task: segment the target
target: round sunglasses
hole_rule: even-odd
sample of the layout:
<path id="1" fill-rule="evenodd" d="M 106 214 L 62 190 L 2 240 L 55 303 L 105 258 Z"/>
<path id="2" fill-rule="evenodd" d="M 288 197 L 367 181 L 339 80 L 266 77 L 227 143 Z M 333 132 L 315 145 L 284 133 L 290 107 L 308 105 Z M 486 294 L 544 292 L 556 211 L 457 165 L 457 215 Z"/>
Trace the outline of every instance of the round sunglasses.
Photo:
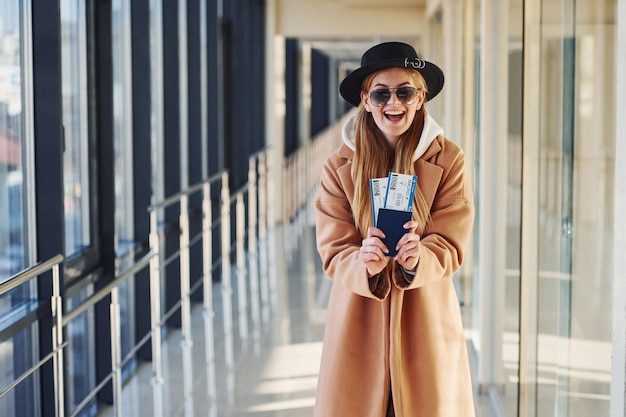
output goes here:
<path id="1" fill-rule="evenodd" d="M 398 99 L 407 105 L 414 104 L 418 98 L 418 91 L 421 90 L 414 87 L 406 86 L 406 87 L 373 89 L 369 94 L 370 102 L 373 106 L 380 107 L 389 101 L 392 93 L 395 93 Z"/>

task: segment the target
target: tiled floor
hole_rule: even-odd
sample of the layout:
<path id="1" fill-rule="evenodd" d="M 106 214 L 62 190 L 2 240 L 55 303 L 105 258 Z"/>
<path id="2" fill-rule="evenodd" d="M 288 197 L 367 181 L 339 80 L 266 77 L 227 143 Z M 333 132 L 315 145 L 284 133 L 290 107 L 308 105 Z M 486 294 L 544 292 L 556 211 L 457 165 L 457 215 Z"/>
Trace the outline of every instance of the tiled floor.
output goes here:
<path id="1" fill-rule="evenodd" d="M 215 309 L 215 363 L 216 399 L 211 401 L 209 392 L 211 373 L 205 359 L 204 315 L 202 305 L 195 305 L 192 310 L 193 343 L 190 347 L 192 360 L 193 391 L 185 397 L 183 369 L 183 354 L 186 344 L 182 343 L 180 331 L 172 331 L 163 344 L 163 377 L 162 394 L 156 404 L 162 406 L 162 413 L 155 413 L 151 363 L 143 364 L 125 386 L 121 403 L 122 415 L 135 417 L 161 415 L 167 417 L 183 416 L 274 417 L 307 417 L 312 415 L 322 343 L 325 315 L 325 307 L 331 283 L 323 276 L 314 243 L 313 227 L 309 221 L 300 221 L 273 236 L 277 251 L 271 255 L 277 258 L 272 272 L 271 313 L 265 323 L 260 322 L 260 337 L 254 340 L 254 328 L 250 327 L 247 346 L 239 333 L 235 316 L 233 337 L 235 364 L 234 372 L 229 373 L 225 363 L 225 351 L 219 285 L 214 289 Z M 480 397 L 477 402 L 477 417 L 489 417 Z M 100 414 L 104 417 L 114 416 L 113 409 L 106 409 Z M 236 288 L 233 294 L 233 311 L 237 311 Z"/>

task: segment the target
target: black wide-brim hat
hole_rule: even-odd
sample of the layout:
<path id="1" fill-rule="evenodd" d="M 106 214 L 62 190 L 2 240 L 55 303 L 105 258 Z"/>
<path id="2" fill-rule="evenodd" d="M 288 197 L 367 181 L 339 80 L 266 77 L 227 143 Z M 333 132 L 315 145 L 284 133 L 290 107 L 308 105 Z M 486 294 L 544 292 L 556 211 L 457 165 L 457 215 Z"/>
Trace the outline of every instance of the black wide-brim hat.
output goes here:
<path id="1" fill-rule="evenodd" d="M 363 55 L 361 59 L 361 67 L 350 73 L 340 84 L 340 94 L 345 100 L 357 108 L 361 100 L 360 95 L 362 82 L 368 75 L 381 70 L 395 67 L 412 69 L 417 71 L 422 75 L 426 82 L 428 90 L 426 96 L 426 101 L 432 100 L 442 89 L 444 82 L 444 75 L 441 69 L 437 65 L 419 58 L 414 48 L 410 45 L 400 42 L 385 42 L 374 46 L 367 50 Z"/>

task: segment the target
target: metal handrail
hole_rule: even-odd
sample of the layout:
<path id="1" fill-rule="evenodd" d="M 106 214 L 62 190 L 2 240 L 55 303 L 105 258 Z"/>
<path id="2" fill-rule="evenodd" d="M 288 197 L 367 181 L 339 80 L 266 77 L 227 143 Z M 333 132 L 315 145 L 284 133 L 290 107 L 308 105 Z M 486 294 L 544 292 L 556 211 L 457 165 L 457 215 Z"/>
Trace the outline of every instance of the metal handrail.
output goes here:
<path id="1" fill-rule="evenodd" d="M 187 196 L 201 190 L 205 184 L 209 183 L 213 183 L 221 179 L 223 175 L 228 172 L 226 170 L 222 170 L 209 177 L 190 186 L 186 189 L 178 192 L 155 204 L 149 206 L 147 209 L 150 212 L 161 208 L 165 208 L 179 201 L 183 196 L 187 195 Z"/>
<path id="2" fill-rule="evenodd" d="M 0 399 L 51 359 L 53 360 L 53 364 L 55 379 L 56 411 L 58 416 L 64 416 L 64 394 L 62 377 L 63 369 L 63 355 L 62 350 L 66 345 L 62 340 L 62 302 L 60 294 L 60 265 L 64 259 L 63 255 L 59 254 L 47 260 L 37 264 L 17 274 L 8 281 L 0 285 L 0 296 L 1 296 L 48 271 L 52 270 L 52 281 L 51 314 L 55 319 L 51 352 L 44 357 L 36 364 L 24 372 L 19 376 L 5 389 L 0 394 Z"/>
<path id="3" fill-rule="evenodd" d="M 267 271 L 269 262 L 263 241 L 268 235 L 268 170 L 266 150 L 250 155 L 248 181 L 231 195 L 229 188 L 229 176 L 227 171 L 222 171 L 149 207 L 150 225 L 150 250 L 130 267 L 67 313 L 63 314 L 59 268 L 65 257 L 59 255 L 25 270 L 0 286 L 0 296 L 51 269 L 53 273 L 51 308 L 54 321 L 52 336 L 52 351 L 0 393 L 0 399 L 47 362 L 53 359 L 56 412 L 57 417 L 66 417 L 65 409 L 63 351 L 70 343 L 63 340 L 65 326 L 106 297 L 110 295 L 111 372 L 102 378 L 91 392 L 87 394 L 69 415 L 77 415 L 109 383 L 113 383 L 113 403 L 115 415 L 121 416 L 122 367 L 141 346 L 151 339 L 152 352 L 154 416 L 163 416 L 163 404 L 161 360 L 161 326 L 175 310 L 181 309 L 185 402 L 186 411 L 192 410 L 192 373 L 190 308 L 191 300 L 189 248 L 202 241 L 203 273 L 203 296 L 205 335 L 205 356 L 209 398 L 214 416 L 217 397 L 216 388 L 212 293 L 212 275 L 221 266 L 225 350 L 226 364 L 228 373 L 227 382 L 230 404 L 234 399 L 234 358 L 232 314 L 231 255 L 235 251 L 240 339 L 247 347 L 247 293 L 246 282 L 250 284 L 254 347 L 260 342 L 260 318 L 267 319 L 269 296 Z M 122 358 L 119 286 L 148 266 L 150 274 L 151 331 L 131 349 L 131 353 Z M 179 202 L 180 243 L 176 254 L 180 263 L 181 298 L 168 313 L 161 315 L 160 276 L 164 261 L 160 249 L 162 235 L 158 226 L 158 211 Z M 190 194 L 202 192 L 202 234 L 190 237 L 188 199 Z M 220 217 L 212 219 L 211 186 L 219 181 L 221 186 L 220 201 Z M 213 228 L 219 225 L 221 258 L 212 260 Z M 231 208 L 234 204 L 235 242 L 231 245 Z M 247 258 L 244 244 L 248 240 Z"/>
<path id="4" fill-rule="evenodd" d="M 22 285 L 32 279 L 51 269 L 55 266 L 60 264 L 64 261 L 64 256 L 59 254 L 47 260 L 34 265 L 16 274 L 8 280 L 1 284 L 0 285 L 0 297 L 10 291 Z"/>
<path id="5" fill-rule="evenodd" d="M 284 193 L 282 205 L 282 222 L 287 225 L 299 211 L 311 199 L 311 194 L 315 192 L 325 158 L 333 152 L 341 143 L 341 130 L 346 120 L 355 113 L 349 111 L 341 120 L 324 130 L 300 147 L 284 161 L 282 169 L 282 184 L 284 188 Z"/>
<path id="6" fill-rule="evenodd" d="M 20 375 L 20 376 L 13 380 L 13 382 L 0 392 L 0 398 L 2 398 L 30 376 L 40 368 L 51 359 L 56 355 L 56 349 L 48 354 L 39 361 L 34 365 Z M 67 341 L 60 347 L 63 348 L 67 345 Z"/>
<path id="7" fill-rule="evenodd" d="M 268 259 L 250 255 L 248 270 L 242 244 L 246 237 L 245 226 L 245 212 L 247 208 L 248 218 L 259 213 L 267 214 L 267 209 L 257 210 L 257 204 L 266 204 L 270 200 L 260 193 L 267 193 L 267 158 L 264 150 L 249 156 L 248 181 L 231 194 L 229 187 L 229 173 L 224 171 L 150 206 L 150 248 L 155 254 L 151 261 L 151 300 L 160 300 L 159 283 L 164 264 L 174 262 L 178 258 L 180 265 L 180 285 L 181 299 L 172 305 L 168 311 L 162 313 L 159 305 L 153 305 L 151 314 L 153 349 L 153 394 L 155 415 L 162 416 L 162 378 L 160 345 L 161 335 L 160 328 L 174 313 L 180 310 L 183 354 L 183 387 L 186 411 L 192 414 L 193 372 L 191 349 L 193 344 L 190 319 L 191 293 L 202 284 L 203 288 L 207 385 L 210 403 L 215 404 L 217 397 L 216 391 L 212 291 L 212 274 L 221 265 L 221 282 L 224 329 L 225 362 L 227 370 L 227 386 L 229 404 L 234 400 L 234 344 L 232 314 L 232 293 L 230 257 L 235 250 L 240 338 L 245 348 L 247 344 L 247 295 L 246 282 L 251 281 L 251 305 L 259 310 L 257 281 L 259 268 L 268 271 L 262 264 Z M 161 236 L 158 227 L 158 214 L 161 209 L 179 203 L 179 225 L 180 235 L 178 249 L 165 259 L 160 253 Z M 189 223 L 188 198 L 194 191 L 202 194 L 202 229 L 199 235 L 191 236 Z M 191 288 L 189 272 L 191 246 L 202 241 L 203 253 L 203 279 Z M 247 236 L 250 241 L 266 235 L 267 218 L 259 219 L 249 220 Z M 211 187 L 217 183 L 220 187 L 220 214 L 214 221 L 212 213 Z M 211 233 L 216 226 L 220 227 L 219 247 L 221 256 L 213 261 L 213 241 Z M 231 243 L 231 208 L 235 205 L 235 240 Z M 255 327 L 253 333 L 255 342 L 259 340 L 259 332 L 256 320 L 261 314 L 252 314 Z M 244 202 L 244 195 L 248 196 L 247 207 Z"/>
<path id="8" fill-rule="evenodd" d="M 113 289 L 120 286 L 124 282 L 137 273 L 149 264 L 150 259 L 154 254 L 150 251 L 138 261 L 126 270 L 119 276 L 105 286 L 84 300 L 69 312 L 64 315 L 63 320 L 63 326 L 65 326 L 71 321 L 101 300 L 110 294 Z"/>

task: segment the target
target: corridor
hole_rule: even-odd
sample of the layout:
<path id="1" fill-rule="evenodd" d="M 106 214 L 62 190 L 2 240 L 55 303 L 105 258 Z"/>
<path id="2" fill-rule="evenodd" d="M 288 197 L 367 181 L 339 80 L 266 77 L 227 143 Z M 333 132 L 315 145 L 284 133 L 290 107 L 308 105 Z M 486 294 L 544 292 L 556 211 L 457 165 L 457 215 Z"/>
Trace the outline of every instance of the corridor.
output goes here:
<path id="1" fill-rule="evenodd" d="M 293 223 L 273 232 L 269 239 L 276 251 L 270 255 L 273 260 L 271 310 L 268 321 L 263 323 L 258 341 L 250 334 L 247 344 L 240 336 L 234 320 L 235 367 L 234 376 L 228 374 L 224 359 L 224 337 L 217 337 L 215 349 L 216 401 L 209 401 L 208 380 L 205 363 L 204 315 L 201 303 L 192 308 L 193 360 L 193 392 L 191 397 L 185 398 L 181 334 L 174 330 L 163 342 L 163 357 L 164 393 L 162 415 L 170 417 L 186 416 L 235 417 L 311 417 L 313 410 L 325 320 L 325 311 L 332 282 L 324 276 L 315 246 L 313 213 L 310 208 L 301 213 Z M 154 415 L 151 365 L 145 362 L 124 387 L 122 397 L 122 416 L 146 417 Z M 218 336 L 224 331 L 219 283 L 214 288 L 215 332 Z M 477 417 L 489 417 L 485 398 L 476 397 Z M 98 416 L 111 417 L 115 415 L 112 408 L 106 408 Z M 229 387 L 229 378 L 234 379 L 234 386 Z M 238 311 L 235 303 L 232 311 Z"/>
<path id="2" fill-rule="evenodd" d="M 235 360 L 234 375 L 229 375 L 224 359 L 224 337 L 215 338 L 215 369 L 217 401 L 209 401 L 205 355 L 204 314 L 201 303 L 192 307 L 193 396 L 186 399 L 184 393 L 181 331 L 172 331 L 163 342 L 163 416 L 253 416 L 264 417 L 277 416 L 302 417 L 312 415 L 323 334 L 325 309 L 331 281 L 324 277 L 315 247 L 313 226 L 309 216 L 304 212 L 295 222 L 271 234 L 269 240 L 274 242 L 275 253 L 269 253 L 273 261 L 269 320 L 261 323 L 260 336 L 255 341 L 254 329 L 250 328 L 247 342 L 240 337 L 236 319 L 233 328 Z M 153 403 L 152 366 L 145 362 L 123 388 L 122 414 L 132 416 L 155 416 Z M 214 286 L 215 335 L 223 335 L 223 325 L 220 284 Z M 104 417 L 116 415 L 111 407 L 98 414 Z M 233 297 L 233 311 L 238 311 L 237 297 Z M 234 378 L 234 386 L 230 387 L 228 381 Z M 235 281 L 232 292 L 237 293 Z"/>

